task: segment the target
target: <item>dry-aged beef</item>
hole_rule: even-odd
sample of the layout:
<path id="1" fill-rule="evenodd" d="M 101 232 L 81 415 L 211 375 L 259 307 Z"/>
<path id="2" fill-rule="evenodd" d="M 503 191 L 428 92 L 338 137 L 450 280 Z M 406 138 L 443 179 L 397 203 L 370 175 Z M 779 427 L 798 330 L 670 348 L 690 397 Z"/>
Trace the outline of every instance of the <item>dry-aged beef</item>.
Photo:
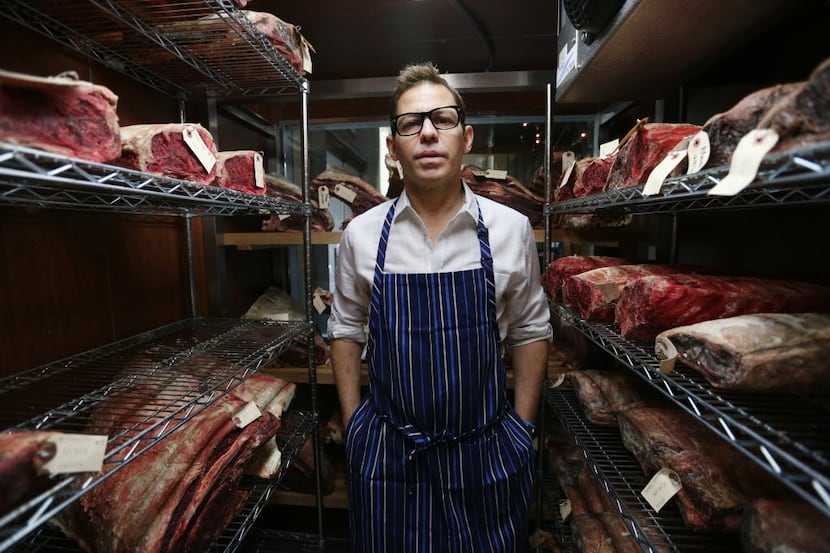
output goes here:
<path id="1" fill-rule="evenodd" d="M 803 282 L 743 277 L 700 275 L 667 274 L 638 278 L 623 288 L 616 305 L 616 321 L 624 337 L 651 342 L 660 332 L 673 328 L 709 320 L 754 313 L 830 312 L 830 288 Z"/>
<path id="2" fill-rule="evenodd" d="M 237 487 L 247 462 L 261 446 L 274 437 L 280 426 L 280 419 L 262 405 L 261 416 L 243 428 L 237 426 L 232 418 L 248 403 L 232 392 L 220 398 L 131 462 L 121 467 L 59 515 L 55 522 L 86 550 L 98 552 L 134 551 L 161 552 L 201 550 L 216 538 L 242 505 L 244 493 Z M 156 424 L 194 398 L 188 396 L 166 399 L 158 393 L 159 382 L 155 381 L 150 388 L 138 385 L 101 403 L 93 414 L 89 430 L 96 433 L 105 432 L 111 436 L 111 446 L 116 446 Z M 247 386 L 283 387 L 284 383 L 275 378 L 259 377 Z M 185 374 L 165 374 L 158 377 L 168 379 L 173 386 L 188 378 Z"/>
<path id="3" fill-rule="evenodd" d="M 529 192 L 537 197 L 545 199 L 545 168 L 543 163 L 537 169 L 532 176 L 526 187 Z M 550 166 L 550 178 L 552 190 L 551 199 L 555 198 L 553 192 L 556 188 L 562 174 L 562 157 L 565 152 L 559 151 L 555 151 L 551 153 Z"/>
<path id="4" fill-rule="evenodd" d="M 358 177 L 345 169 L 329 167 L 313 179 L 310 184 L 311 189 L 317 194 L 320 186 L 327 186 L 331 197 L 335 197 L 347 204 L 350 208 L 352 218 L 389 199 L 374 188 Z M 350 219 L 346 219 L 340 227 L 345 228 Z"/>
<path id="5" fill-rule="evenodd" d="M 265 174 L 266 195 L 283 199 L 287 201 L 303 203 L 302 190 L 296 185 L 274 175 Z M 267 219 L 263 220 L 262 231 L 303 231 L 305 216 L 297 214 L 271 214 Z M 334 220 L 328 210 L 320 208 L 318 202 L 312 199 L 311 203 L 312 211 L 310 218 L 311 231 L 330 232 L 334 226 Z"/>
<path id="6" fill-rule="evenodd" d="M 688 124 L 655 123 L 639 122 L 632 131 L 630 137 L 621 144 L 606 184 L 606 190 L 618 189 L 644 183 L 650 174 L 659 163 L 683 138 L 695 134 L 701 130 L 701 126 Z"/>
<path id="7" fill-rule="evenodd" d="M 618 154 L 615 153 L 603 158 L 597 157 L 584 158 L 576 162 L 572 174 L 573 181 L 572 192 L 574 197 L 582 197 L 601 192 L 606 190 L 606 184 L 612 170 L 615 165 Z"/>
<path id="8" fill-rule="evenodd" d="M 571 532 L 576 546 L 579 551 L 595 553 L 617 553 L 611 537 L 600 520 L 594 516 L 590 515 L 577 515 L 571 517 Z"/>
<path id="9" fill-rule="evenodd" d="M 777 102 L 758 123 L 758 129 L 774 129 L 780 137 L 772 151 L 784 151 L 830 138 L 830 59 L 827 59 L 813 71 L 804 85 Z"/>
<path id="10" fill-rule="evenodd" d="M 121 166 L 163 176 L 209 185 L 214 180 L 216 173 L 215 163 L 208 172 L 185 141 L 185 134 L 199 137 L 214 160 L 218 152 L 211 134 L 199 124 L 185 123 L 168 123 L 125 126 L 121 128 L 121 155 L 114 163 Z"/>
<path id="11" fill-rule="evenodd" d="M 674 328 L 660 333 L 656 339 L 656 350 L 665 352 L 669 343 L 676 347 L 678 359 L 701 373 L 714 387 L 762 391 L 813 391 L 818 392 L 830 390 L 830 319 L 830 315 L 813 313 L 788 314 L 778 313 L 758 313 L 712 320 Z"/>
<path id="12" fill-rule="evenodd" d="M 592 423 L 601 426 L 617 426 L 617 414 L 628 409 L 654 403 L 653 394 L 638 382 L 634 376 L 622 371 L 586 369 L 567 373 L 574 387 L 575 392 L 586 417 Z"/>
<path id="13" fill-rule="evenodd" d="M 733 153 L 740 139 L 756 127 L 759 121 L 778 100 L 800 87 L 804 83 L 792 83 L 772 86 L 753 92 L 745 97 L 727 111 L 714 115 L 707 120 L 703 126 L 703 130 L 708 134 L 710 145 L 710 155 L 705 167 L 717 167 L 730 164 Z"/>
<path id="14" fill-rule="evenodd" d="M 64 76 L 46 78 L 0 70 L 0 140 L 49 151 L 60 155 L 97 162 L 108 162 L 118 157 L 121 149 L 118 120 L 116 112 L 118 97 L 106 87 Z"/>
<path id="15" fill-rule="evenodd" d="M 765 499 L 759 499 L 751 504 L 745 511 L 742 528 L 742 545 L 745 553 L 814 553 L 830 551 L 830 526 L 826 516 L 803 501 L 780 501 Z"/>
<path id="16" fill-rule="evenodd" d="M 542 283 L 543 287 L 553 301 L 562 301 L 562 289 L 565 283 L 572 276 L 597 268 L 628 264 L 632 262 L 624 258 L 608 256 L 584 256 L 573 255 L 558 258 L 550 263 L 542 276 Z"/>
<path id="17" fill-rule="evenodd" d="M 583 272 L 572 276 L 566 281 L 563 287 L 563 302 L 567 307 L 577 310 L 584 319 L 593 321 L 614 322 L 614 307 L 623 290 L 632 282 L 642 277 L 650 275 L 661 275 L 693 271 L 698 269 L 677 265 L 655 264 L 633 264 L 602 267 Z"/>
<path id="18" fill-rule="evenodd" d="M 4 515 L 48 486 L 48 476 L 42 473 L 42 467 L 53 458 L 56 452 L 56 445 L 48 439 L 56 433 L 48 431 L 38 432 L 16 432 L 0 434 L 0 516 Z"/>
<path id="19" fill-rule="evenodd" d="M 728 444 L 721 440 L 694 420 L 691 416 L 677 409 L 631 408 L 617 415 L 624 446 L 631 451 L 649 478 L 661 468 L 669 468 L 679 475 L 683 487 L 675 497 L 686 526 L 695 530 L 718 530 L 739 531 L 744 505 L 766 492 L 764 480 L 757 470 Z"/>
<path id="20" fill-rule="evenodd" d="M 240 150 L 238 151 L 222 151 L 217 153 L 216 160 L 215 178 L 212 184 L 219 187 L 257 195 L 264 195 L 266 191 L 264 179 L 264 171 L 262 155 L 258 152 L 249 150 Z"/>
<path id="21" fill-rule="evenodd" d="M 474 166 L 467 166 L 462 169 L 461 178 L 471 189 L 476 194 L 488 198 L 496 202 L 512 208 L 527 216 L 533 228 L 541 228 L 544 220 L 543 213 L 544 199 L 533 194 L 514 178 L 508 175 L 506 179 L 495 179 L 487 177 L 484 171 Z"/>

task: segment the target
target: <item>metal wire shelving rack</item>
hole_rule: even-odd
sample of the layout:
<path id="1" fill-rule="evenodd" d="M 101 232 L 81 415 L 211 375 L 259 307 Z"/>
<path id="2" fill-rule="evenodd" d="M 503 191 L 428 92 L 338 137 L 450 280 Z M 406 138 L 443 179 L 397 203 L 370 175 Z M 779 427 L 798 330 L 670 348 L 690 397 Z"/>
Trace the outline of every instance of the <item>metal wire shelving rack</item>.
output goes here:
<path id="1" fill-rule="evenodd" d="M 817 144 L 767 156 L 762 163 L 755 181 L 735 196 L 714 196 L 707 193 L 728 174 L 729 166 L 718 167 L 666 180 L 659 194 L 651 196 L 643 196 L 643 184 L 599 193 L 549 204 L 544 208 L 547 214 L 591 213 L 596 212 L 618 212 L 628 214 L 668 213 L 682 211 L 756 208 L 782 205 L 791 206 L 830 202 L 830 142 L 822 142 Z"/>
<path id="2" fill-rule="evenodd" d="M 193 318 L 0 380 L 0 395 L 33 399 L 34 390 L 48 382 L 62 394 L 43 412 L 43 402 L 21 402 L 18 420 L 0 420 L 0 429 L 80 428 L 91 407 L 102 402 L 116 390 L 129 390 L 131 386 L 165 384 L 159 400 L 171 413 L 134 441 L 127 455 L 126 445 L 110 440 L 105 461 L 106 475 L 132 459 L 282 352 L 292 338 L 313 333 L 310 278 L 310 243 L 307 132 L 308 82 L 233 0 L 190 0 L 162 3 L 152 0 L 85 0 L 82 5 L 56 2 L 12 0 L 4 4 L 1 15 L 181 102 L 198 92 L 209 98 L 250 98 L 260 95 L 295 97 L 302 106 L 301 173 L 303 201 L 297 203 L 150 175 L 110 165 L 77 160 L 11 144 L 0 143 L 0 205 L 186 217 L 191 286 L 191 307 Z M 193 294 L 192 239 L 189 221 L 192 216 L 258 215 L 273 213 L 306 215 L 303 236 L 307 318 L 303 323 L 278 323 L 196 318 Z M 0 519 L 0 550 L 30 543 L 36 548 L 77 550 L 73 544 L 62 544 L 45 524 L 49 517 L 81 496 L 71 476 Z M 240 547 L 275 486 L 258 484 L 251 487 L 251 502 L 213 549 L 233 551 Z M 312 384 L 311 415 L 292 414 L 293 440 L 305 439 L 316 425 L 315 361 L 309 356 L 309 380 Z M 132 374 L 122 374 L 124 361 L 139 357 Z M 82 483 L 84 492 L 96 484 L 94 477 Z M 174 382 L 173 374 L 187 374 L 183 382 Z M 206 363 L 205 373 L 194 365 L 200 360 Z M 291 457 L 284 451 L 283 464 L 287 467 Z"/>
<path id="3" fill-rule="evenodd" d="M 584 418 L 573 390 L 563 386 L 555 388 L 549 387 L 545 390 L 545 399 L 557 418 L 568 431 L 576 445 L 582 450 L 587 464 L 596 476 L 637 543 L 644 552 L 653 553 L 706 551 L 711 553 L 739 551 L 741 547 L 737 536 L 720 533 L 702 533 L 689 530 L 684 524 L 678 508 L 671 501 L 657 514 L 639 494 L 648 481 L 636 459 L 624 446 L 618 429 L 594 426 Z"/>
<path id="4" fill-rule="evenodd" d="M 781 482 L 826 514 L 830 515 L 830 440 L 824 424 L 830 414 L 825 406 L 808 399 L 789 396 L 732 392 L 714 389 L 704 378 L 691 369 L 679 365 L 670 375 L 660 372 L 660 363 L 651 346 L 625 339 L 614 325 L 585 321 L 559 304 L 554 304 L 553 309 L 556 314 L 572 324 L 596 344 L 690 414 L 694 416 Z"/>

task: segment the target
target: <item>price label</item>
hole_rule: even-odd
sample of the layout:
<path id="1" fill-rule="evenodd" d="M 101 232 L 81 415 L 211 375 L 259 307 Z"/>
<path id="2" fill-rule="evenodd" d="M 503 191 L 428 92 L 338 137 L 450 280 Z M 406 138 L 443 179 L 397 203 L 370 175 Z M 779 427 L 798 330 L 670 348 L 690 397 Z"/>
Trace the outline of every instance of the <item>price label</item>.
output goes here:
<path id="1" fill-rule="evenodd" d="M 318 207 L 321 209 L 329 209 L 330 191 L 328 186 L 323 185 L 318 187 L 317 191 L 318 197 Z"/>
<path id="2" fill-rule="evenodd" d="M 773 129 L 755 129 L 746 134 L 739 142 L 732 156 L 729 172 L 725 178 L 708 192 L 709 195 L 728 196 L 733 196 L 737 194 L 747 186 L 755 179 L 763 157 L 775 146 L 779 137 Z"/>
<path id="3" fill-rule="evenodd" d="M 572 172 L 575 165 L 576 158 L 574 152 L 568 151 L 563 154 L 562 159 L 562 175 L 560 179 L 559 185 L 560 187 L 566 184 Z"/>
<path id="4" fill-rule="evenodd" d="M 353 203 L 353 202 L 357 195 L 358 194 L 342 184 L 338 183 L 335 187 L 333 191 L 334 194 L 349 204 Z"/>
<path id="5" fill-rule="evenodd" d="M 671 340 L 663 336 L 657 336 L 655 343 L 655 353 L 660 360 L 660 372 L 664 374 L 669 374 L 673 372 L 678 354 L 676 348 Z"/>
<path id="6" fill-rule="evenodd" d="M 265 188 L 265 174 L 262 155 L 259 153 L 254 153 L 254 180 L 256 188 Z"/>
<path id="7" fill-rule="evenodd" d="M 485 171 L 484 172 L 484 176 L 489 179 L 498 180 L 507 180 L 508 172 L 504 170 L 498 170 L 490 169 Z"/>
<path id="8" fill-rule="evenodd" d="M 182 132 L 184 141 L 188 147 L 203 167 L 208 174 L 212 170 L 216 162 L 216 158 L 207 146 L 195 126 L 191 125 L 186 125 Z"/>
<path id="9" fill-rule="evenodd" d="M 678 475 L 669 468 L 663 468 L 655 474 L 646 486 L 641 492 L 641 494 L 655 511 L 659 512 L 662 508 L 676 493 L 682 489 L 682 484 Z"/>
<path id="10" fill-rule="evenodd" d="M 244 428 L 249 424 L 263 415 L 254 401 L 250 401 L 234 415 L 232 419 L 235 425 L 240 428 Z"/>
<path id="11" fill-rule="evenodd" d="M 316 311 L 320 314 L 326 310 L 327 306 L 320 295 L 316 293 L 313 296 L 312 303 Z"/>
<path id="12" fill-rule="evenodd" d="M 600 145 L 599 154 L 599 158 L 605 158 L 611 155 L 618 149 L 620 141 L 618 138 Z"/>
<path id="13" fill-rule="evenodd" d="M 662 159 L 652 171 L 646 181 L 642 194 L 646 196 L 654 195 L 660 192 L 663 183 L 669 175 L 680 163 L 687 155 L 687 147 L 689 139 L 685 138 Z"/>
<path id="14" fill-rule="evenodd" d="M 688 154 L 688 163 L 687 174 L 691 174 L 702 170 L 708 161 L 711 153 L 710 141 L 708 135 L 705 131 L 701 131 L 692 136 L 687 150 Z"/>
<path id="15" fill-rule="evenodd" d="M 84 472 L 99 472 L 102 467 L 107 441 L 107 435 L 71 434 L 56 434 L 48 439 L 55 444 L 56 449 L 54 457 L 42 467 L 49 474 L 62 474 Z"/>
<path id="16" fill-rule="evenodd" d="M 559 510 L 560 516 L 562 521 L 566 521 L 572 512 L 572 508 L 571 503 L 569 499 L 564 499 L 559 502 Z"/>

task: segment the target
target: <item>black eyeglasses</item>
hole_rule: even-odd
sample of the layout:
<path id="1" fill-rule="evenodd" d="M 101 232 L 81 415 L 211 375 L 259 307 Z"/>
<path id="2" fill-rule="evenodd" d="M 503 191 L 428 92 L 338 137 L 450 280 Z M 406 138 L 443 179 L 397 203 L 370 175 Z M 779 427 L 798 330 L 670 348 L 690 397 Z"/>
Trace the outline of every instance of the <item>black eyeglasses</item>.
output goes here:
<path id="1" fill-rule="evenodd" d="M 442 106 L 426 112 L 420 112 L 406 113 L 396 116 L 391 119 L 391 127 L 393 132 L 401 136 L 410 136 L 418 134 L 422 129 L 424 121 L 428 116 L 435 129 L 440 130 L 448 130 L 454 128 L 463 122 L 464 116 L 463 109 L 458 106 Z"/>

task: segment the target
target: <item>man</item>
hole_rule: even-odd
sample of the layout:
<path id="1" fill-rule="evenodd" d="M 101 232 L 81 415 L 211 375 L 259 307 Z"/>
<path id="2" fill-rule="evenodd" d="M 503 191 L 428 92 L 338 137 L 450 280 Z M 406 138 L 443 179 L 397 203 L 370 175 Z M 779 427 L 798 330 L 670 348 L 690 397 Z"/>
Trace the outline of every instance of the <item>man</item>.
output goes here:
<path id="1" fill-rule="evenodd" d="M 402 69 L 392 100 L 392 134 L 386 142 L 390 155 L 403 167 L 404 189 L 400 197 L 371 209 L 351 221 L 341 237 L 332 313 L 328 325 L 332 343 L 331 357 L 346 428 L 346 449 L 353 552 L 513 552 L 527 549 L 527 514 L 534 472 L 533 423 L 539 403 L 551 333 L 548 307 L 541 285 L 533 231 L 525 215 L 476 195 L 460 180 L 462 157 L 473 145 L 473 128 L 465 124 L 462 97 L 443 79 L 431 63 Z M 510 347 L 514 376 L 514 404 L 507 401 L 502 343 Z M 361 399 L 360 370 L 364 342 L 369 373 L 369 394 Z"/>

